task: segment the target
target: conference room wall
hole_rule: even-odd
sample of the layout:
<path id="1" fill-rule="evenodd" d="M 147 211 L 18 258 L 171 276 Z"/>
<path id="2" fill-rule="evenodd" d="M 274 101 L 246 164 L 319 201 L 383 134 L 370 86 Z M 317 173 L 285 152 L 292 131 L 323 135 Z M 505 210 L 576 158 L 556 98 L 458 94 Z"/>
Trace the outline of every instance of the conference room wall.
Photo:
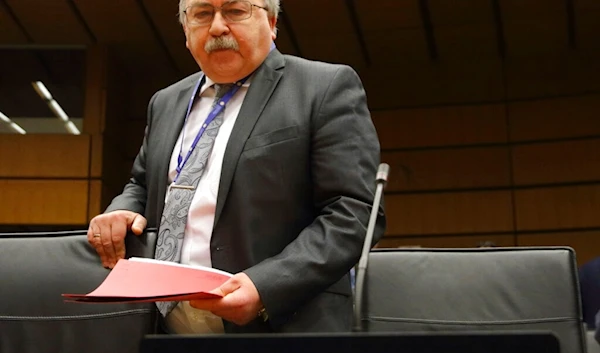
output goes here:
<path id="1" fill-rule="evenodd" d="M 50 134 L 2 135 L 0 142 L 0 225 L 11 230 L 10 226 L 18 226 L 25 230 L 30 226 L 55 229 L 70 229 L 85 228 L 91 217 L 101 212 L 117 191 L 121 189 L 128 173 L 120 161 L 124 150 L 122 142 L 130 131 L 122 127 L 128 118 L 126 109 L 127 79 L 123 74 L 119 62 L 105 45 L 89 47 L 86 54 L 86 69 L 83 131 L 81 135 L 54 135 Z"/>
<path id="2" fill-rule="evenodd" d="M 401 68 L 389 75 L 388 81 L 405 82 L 383 93 L 370 100 L 372 115 L 382 143 L 382 161 L 389 163 L 392 170 L 385 194 L 388 222 L 386 234 L 378 247 L 415 246 L 453 247 L 458 246 L 476 246 L 483 241 L 491 241 L 500 246 L 513 245 L 565 245 L 575 247 L 580 264 L 600 255 L 600 227 L 600 78 L 600 53 L 596 51 L 579 52 L 566 51 L 510 57 L 504 60 L 460 61 L 425 64 Z M 366 75 L 366 88 L 370 98 L 376 90 L 372 71 Z"/>
<path id="3" fill-rule="evenodd" d="M 474 246 L 489 239 L 500 245 L 574 245 L 580 262 L 600 254 L 600 240 L 592 236 L 571 238 L 600 231 L 600 196 L 600 158 L 597 152 L 600 145 L 600 54 L 596 51 L 579 52 L 561 51 L 550 55 L 546 53 L 502 58 L 487 56 L 476 60 L 448 57 L 433 62 L 407 58 L 392 69 L 375 66 L 357 69 L 366 88 L 373 119 L 381 141 L 383 161 L 389 163 L 392 171 L 385 196 L 388 218 L 386 237 L 378 246 L 420 245 L 425 246 Z M 129 170 L 142 140 L 145 123 L 145 108 L 152 92 L 166 84 L 149 76 L 133 79 L 125 75 L 107 47 L 91 47 L 88 56 L 84 132 L 82 136 L 26 136 L 4 135 L 0 142 L 0 179 L 3 183 L 0 225 L 68 224 L 84 227 L 92 216 L 101 211 L 127 180 Z"/>
<path id="4" fill-rule="evenodd" d="M 87 135 L 3 135 L 0 141 L 0 198 L 0 224 L 38 225 L 55 224 L 81 224 L 86 222 L 90 200 L 97 198 L 97 187 L 93 186 L 89 177 L 90 163 L 91 138 Z"/>

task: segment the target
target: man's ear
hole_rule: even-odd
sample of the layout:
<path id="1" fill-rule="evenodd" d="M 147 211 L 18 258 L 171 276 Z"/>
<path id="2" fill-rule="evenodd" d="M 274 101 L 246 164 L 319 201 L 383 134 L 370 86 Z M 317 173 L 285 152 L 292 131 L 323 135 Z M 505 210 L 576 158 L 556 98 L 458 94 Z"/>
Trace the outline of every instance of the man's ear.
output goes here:
<path id="1" fill-rule="evenodd" d="M 269 17 L 269 24 L 271 28 L 272 35 L 272 39 L 273 41 L 276 39 L 277 35 L 277 31 L 276 27 L 277 23 L 277 19 L 275 17 L 271 17 L 270 19 Z"/>
<path id="2" fill-rule="evenodd" d="M 184 24 L 182 25 L 184 33 L 186 40 L 185 42 L 186 48 L 190 49 L 188 35 L 188 29 L 186 25 Z"/>

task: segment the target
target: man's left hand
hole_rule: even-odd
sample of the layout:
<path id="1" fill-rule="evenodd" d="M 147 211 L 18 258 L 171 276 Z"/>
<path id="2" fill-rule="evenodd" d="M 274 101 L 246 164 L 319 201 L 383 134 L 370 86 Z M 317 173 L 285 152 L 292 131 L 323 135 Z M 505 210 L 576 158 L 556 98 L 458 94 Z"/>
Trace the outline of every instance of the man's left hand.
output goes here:
<path id="1" fill-rule="evenodd" d="M 259 310 L 263 307 L 259 294 L 253 282 L 244 272 L 235 275 L 219 287 L 212 292 L 223 296 L 222 298 L 214 299 L 194 300 L 190 301 L 190 305 L 195 308 L 209 311 L 225 320 L 232 322 L 238 325 L 244 325 L 257 318 Z"/>

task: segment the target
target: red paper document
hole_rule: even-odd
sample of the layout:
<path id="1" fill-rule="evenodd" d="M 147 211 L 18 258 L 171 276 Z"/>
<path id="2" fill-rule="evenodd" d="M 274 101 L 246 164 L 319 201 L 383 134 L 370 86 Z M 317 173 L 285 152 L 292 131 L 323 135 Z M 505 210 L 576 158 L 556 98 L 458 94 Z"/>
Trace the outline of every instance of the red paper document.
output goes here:
<path id="1" fill-rule="evenodd" d="M 209 293 L 230 278 L 232 274 L 211 268 L 183 265 L 170 262 L 148 259 L 132 258 L 128 260 L 124 259 L 119 261 L 99 287 L 87 294 L 62 294 L 69 301 L 97 303 L 169 301 L 183 301 L 199 299 L 217 298 L 221 295 Z"/>

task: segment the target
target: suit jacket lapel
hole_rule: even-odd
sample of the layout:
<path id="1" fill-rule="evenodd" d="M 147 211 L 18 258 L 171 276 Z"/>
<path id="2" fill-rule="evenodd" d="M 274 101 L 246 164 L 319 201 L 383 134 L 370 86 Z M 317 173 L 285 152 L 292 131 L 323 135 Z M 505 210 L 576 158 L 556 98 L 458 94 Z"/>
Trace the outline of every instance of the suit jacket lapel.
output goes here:
<path id="1" fill-rule="evenodd" d="M 216 206 L 214 225 L 216 226 L 221 214 L 226 201 L 236 167 L 244 146 L 253 129 L 282 75 L 281 69 L 284 67 L 284 58 L 282 54 L 276 50 L 273 50 L 262 65 L 258 68 L 254 76 L 239 113 L 227 145 L 223 161 Z"/>
<path id="2" fill-rule="evenodd" d="M 182 130 L 189 102 L 193 92 L 194 87 L 200 78 L 200 74 L 196 74 L 191 77 L 188 85 L 182 89 L 174 100 L 169 104 L 170 108 L 165 110 L 167 112 L 171 111 L 172 115 L 163 118 L 163 124 L 167 125 L 161 130 L 166 132 L 159 139 L 158 145 L 163 147 L 158 149 L 159 152 L 157 157 L 159 169 L 158 174 L 157 227 L 159 226 L 163 210 L 168 180 L 169 165 L 175 144 Z"/>

